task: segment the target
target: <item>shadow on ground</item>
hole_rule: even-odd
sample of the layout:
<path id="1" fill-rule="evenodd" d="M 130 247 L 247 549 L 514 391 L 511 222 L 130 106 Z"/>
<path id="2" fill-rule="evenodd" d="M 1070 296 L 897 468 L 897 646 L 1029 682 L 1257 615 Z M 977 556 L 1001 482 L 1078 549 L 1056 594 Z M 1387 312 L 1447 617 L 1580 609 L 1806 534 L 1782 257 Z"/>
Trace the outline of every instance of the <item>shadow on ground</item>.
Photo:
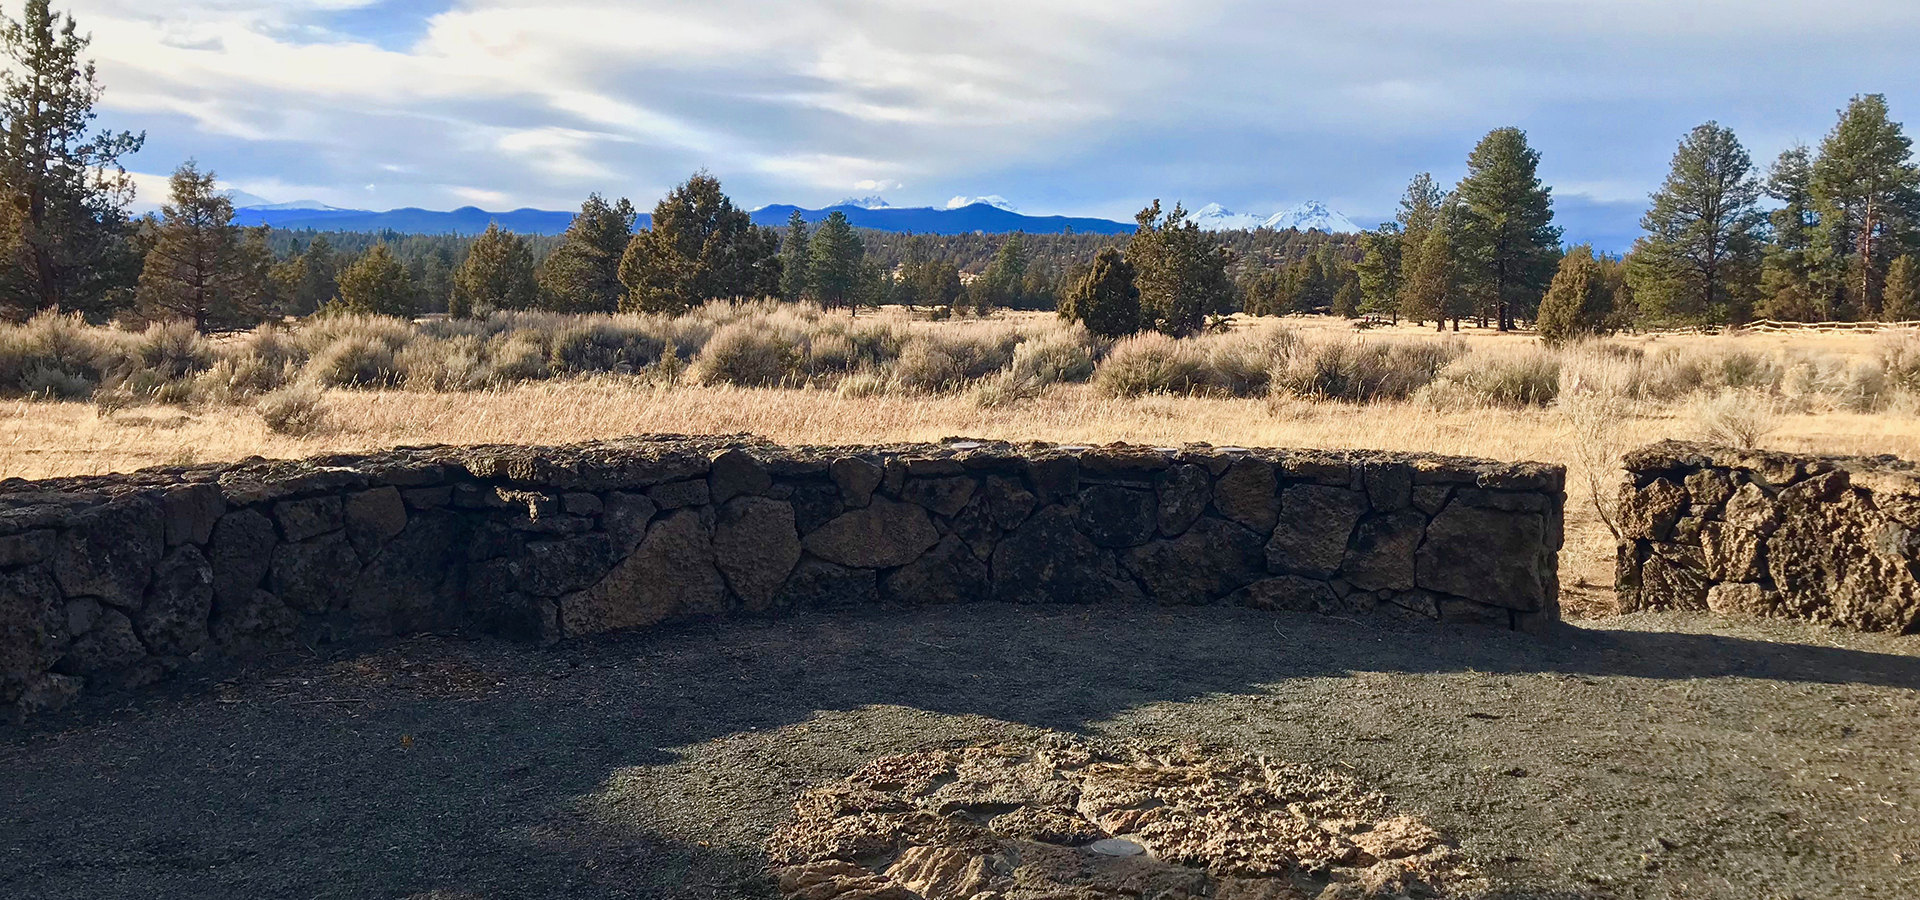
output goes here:
<path id="1" fill-rule="evenodd" d="M 1602 629 L 1567 628 L 1547 638 L 1478 629 L 1390 633 L 1336 620 L 1229 609 L 1034 608 L 985 605 L 681 627 L 545 649 L 441 638 L 402 642 L 333 662 L 298 662 L 91 705 L 0 734 L 0 880 L 29 897 L 594 897 L 751 897 L 769 894 L 758 846 L 798 792 L 881 754 L 1059 729 L 1092 734 L 1191 737 L 1349 771 L 1453 831 L 1509 897 L 1894 896 L 1920 887 L 1920 777 L 1912 751 L 1920 717 L 1920 643 L 1787 626 L 1733 632 L 1700 619 L 1635 617 Z"/>

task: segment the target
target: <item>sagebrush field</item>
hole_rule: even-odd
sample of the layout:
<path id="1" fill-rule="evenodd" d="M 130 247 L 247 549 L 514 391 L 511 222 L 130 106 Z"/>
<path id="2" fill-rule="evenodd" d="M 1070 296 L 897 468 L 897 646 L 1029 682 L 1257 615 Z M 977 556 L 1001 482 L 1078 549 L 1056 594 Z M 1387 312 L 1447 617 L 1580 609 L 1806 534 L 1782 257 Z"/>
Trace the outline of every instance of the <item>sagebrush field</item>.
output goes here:
<path id="1" fill-rule="evenodd" d="M 1612 463 L 1631 446 L 1673 436 L 1823 453 L 1920 455 L 1920 338 L 1900 331 L 1877 334 L 1632 335 L 1548 349 L 1530 335 L 1473 330 L 1442 334 L 1409 325 L 1356 331 L 1343 319 L 1243 317 L 1226 332 L 1178 341 L 1152 334 L 1108 343 L 1044 314 L 1003 313 L 988 319 L 939 320 L 898 308 L 853 318 L 804 306 L 717 304 L 683 317 L 512 315 L 462 322 L 340 317 L 205 339 L 177 326 L 122 333 L 52 316 L 0 330 L 0 387 L 20 398 L 0 404 L 0 475 L 29 478 L 120 471 L 158 464 L 288 456 L 423 443 L 558 443 L 646 432 L 752 432 L 789 444 L 933 440 L 956 435 L 1023 440 L 1389 449 L 1562 462 L 1570 466 L 1569 543 L 1562 567 L 1571 613 L 1609 611 L 1613 539 L 1603 518 L 1618 476 Z"/>

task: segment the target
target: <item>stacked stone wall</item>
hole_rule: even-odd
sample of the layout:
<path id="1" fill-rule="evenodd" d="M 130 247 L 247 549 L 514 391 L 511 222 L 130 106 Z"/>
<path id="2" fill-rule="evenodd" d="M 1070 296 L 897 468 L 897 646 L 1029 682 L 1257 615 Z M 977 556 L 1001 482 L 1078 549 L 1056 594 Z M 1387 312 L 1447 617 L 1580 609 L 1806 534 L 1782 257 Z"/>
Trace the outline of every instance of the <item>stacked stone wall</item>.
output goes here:
<path id="1" fill-rule="evenodd" d="M 1621 531 L 1616 588 L 1623 611 L 1655 609 L 1710 610 L 1727 615 L 1807 620 L 1864 631 L 1920 632 L 1920 477 L 1913 464 L 1890 457 L 1801 456 L 1667 441 L 1630 453 L 1624 463 L 1632 479 L 1623 488 L 1620 506 Z"/>
<path id="2" fill-rule="evenodd" d="M 506 446 L 403 448 L 381 453 L 145 470 L 131 475 L 0 483 L 0 711 L 56 706 L 84 689 L 144 684 L 186 664 L 375 636 L 454 630 L 542 642 L 675 620 L 821 608 L 970 602 L 1232 604 L 1354 617 L 1531 628 L 1558 620 L 1557 552 L 1561 544 L 1564 474 L 1559 467 L 1434 457 L 1216 448 L 1072 447 L 953 440 L 937 445 L 785 449 L 753 438 L 655 436 L 553 448 Z"/>

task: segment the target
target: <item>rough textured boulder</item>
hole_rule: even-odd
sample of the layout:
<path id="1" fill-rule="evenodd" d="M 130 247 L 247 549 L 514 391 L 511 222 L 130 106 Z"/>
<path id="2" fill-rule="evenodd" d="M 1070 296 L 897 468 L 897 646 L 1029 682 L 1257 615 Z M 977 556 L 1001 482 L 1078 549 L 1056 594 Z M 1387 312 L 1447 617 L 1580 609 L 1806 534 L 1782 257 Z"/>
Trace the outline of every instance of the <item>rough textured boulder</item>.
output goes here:
<path id="1" fill-rule="evenodd" d="M 839 492 L 846 508 L 860 508 L 866 506 L 880 483 L 884 473 L 883 468 L 869 461 L 855 457 L 843 457 L 832 461 L 830 468 L 831 477 Z"/>
<path id="2" fill-rule="evenodd" d="M 138 609 L 165 546 L 161 514 L 154 504 L 138 500 L 107 505 L 93 512 L 68 532 L 58 549 L 53 569 L 66 596 L 90 596 L 123 609 Z"/>
<path id="3" fill-rule="evenodd" d="M 188 545 L 177 548 L 159 563 L 145 604 L 137 619 L 137 632 L 152 653 L 169 656 L 185 655 L 199 650 L 208 638 L 208 625 L 213 599 L 213 578 L 210 563 L 196 546 Z"/>
<path id="4" fill-rule="evenodd" d="M 596 633 L 656 623 L 680 615 L 717 614 L 725 609 L 726 590 L 723 578 L 714 564 L 711 526 L 694 510 L 676 511 L 654 525 L 639 546 L 594 587 L 561 599 L 560 608 L 561 623 L 567 634 Z"/>
<path id="5" fill-rule="evenodd" d="M 852 568 L 817 559 L 803 559 L 777 593 L 774 603 L 775 607 L 804 609 L 837 608 L 872 605 L 880 601 L 877 573 L 869 569 Z"/>
<path id="6" fill-rule="evenodd" d="M 1034 603 L 1095 603 L 1142 599 L 1140 588 L 1121 569 L 1111 552 L 1103 549 L 1075 528 L 1074 516 L 1060 506 L 1046 506 L 998 543 L 992 558 L 993 598 L 1005 602 Z"/>
<path id="7" fill-rule="evenodd" d="M 75 638 L 64 656 L 55 667 L 63 675 L 91 675 L 129 667 L 144 660 L 148 652 L 137 636 L 131 620 L 121 610 L 109 607 L 102 609 L 91 631 Z"/>
<path id="8" fill-rule="evenodd" d="M 1227 594 L 1265 575 L 1263 545 L 1260 537 L 1242 526 L 1218 519 L 1208 518 L 1199 520 L 1178 538 L 1155 541 L 1128 551 L 1124 557 L 1126 566 L 1144 587 L 1149 598 L 1162 605 L 1206 604 Z"/>
<path id="9" fill-rule="evenodd" d="M 1082 488 L 1079 498 L 1079 528 L 1097 545 L 1112 548 L 1132 547 L 1143 544 L 1155 535 L 1157 526 L 1157 499 L 1153 491 L 1110 484 L 1093 484 Z"/>
<path id="10" fill-rule="evenodd" d="M 1182 534 L 1200 518 L 1211 501 L 1212 481 L 1206 469 L 1197 465 L 1185 464 L 1171 467 L 1156 477 L 1158 529 L 1163 536 L 1172 537 Z"/>
<path id="11" fill-rule="evenodd" d="M 1550 558 L 1541 551 L 1547 544 L 1544 517 L 1536 513 L 1516 513 L 1471 506 L 1455 501 L 1435 517 L 1417 554 L 1417 581 L 1419 587 L 1497 607 L 1523 611 L 1539 610 L 1549 599 L 1549 593 L 1558 594 Z"/>
<path id="12" fill-rule="evenodd" d="M 1359 523 L 1340 567 L 1342 577 L 1361 590 L 1410 590 L 1416 586 L 1415 554 L 1425 537 L 1428 524 L 1426 516 L 1411 508 L 1369 517 Z"/>
<path id="13" fill-rule="evenodd" d="M 273 548 L 266 582 L 268 589 L 290 608 L 305 614 L 320 614 L 345 608 L 361 569 L 360 559 L 344 534 L 336 532 L 299 543 L 282 543 Z M 236 586 L 226 596 L 246 598 L 251 596 L 252 585 Z"/>
<path id="14" fill-rule="evenodd" d="M 917 560 L 890 573 L 881 582 L 884 598 L 890 602 L 908 605 L 977 602 L 987 598 L 991 590 L 988 568 L 957 535 L 949 535 Z"/>
<path id="15" fill-rule="evenodd" d="M 64 652 L 73 633 L 57 587 L 43 566 L 0 575 L 0 704 L 12 703 L 18 700 L 29 683 L 52 666 Z M 100 612 L 98 602 L 92 602 L 95 616 Z M 90 618 L 80 624 L 90 628 L 93 623 Z"/>
<path id="16" fill-rule="evenodd" d="M 343 511 L 347 536 L 361 557 L 370 558 L 378 553 L 383 543 L 395 537 L 404 529 L 407 522 L 407 508 L 397 488 L 388 486 L 354 494 L 348 498 Z"/>
<path id="17" fill-rule="evenodd" d="M 867 507 L 849 511 L 829 521 L 808 535 L 803 543 L 808 552 L 827 561 L 854 567 L 881 568 L 905 565 L 938 542 L 940 537 L 923 508 L 915 504 L 875 497 Z"/>
<path id="18" fill-rule="evenodd" d="M 344 524 L 344 504 L 342 498 L 335 496 L 324 496 L 298 500 L 285 501 L 274 505 L 274 517 L 279 526 L 282 539 L 292 542 L 303 541 L 316 536 L 341 529 Z"/>
<path id="19" fill-rule="evenodd" d="M 1334 574 L 1345 559 L 1350 538 L 1361 516 L 1367 509 L 1364 496 L 1353 491 L 1320 485 L 1301 484 L 1288 487 L 1281 498 L 1282 518 L 1266 548 L 1268 568 L 1273 571 L 1325 578 Z"/>
<path id="20" fill-rule="evenodd" d="M 1273 529 L 1279 517 L 1280 500 L 1276 495 L 1278 483 L 1273 464 L 1247 455 L 1237 460 L 1221 475 L 1212 488 L 1212 503 L 1223 515 L 1256 532 L 1265 533 Z"/>
<path id="21" fill-rule="evenodd" d="M 772 478 L 765 465 L 751 454 L 738 449 L 721 452 L 713 458 L 708 478 L 710 502 L 716 505 L 724 504 L 738 496 L 763 494 L 772 487 Z"/>
<path id="22" fill-rule="evenodd" d="M 730 501 L 720 508 L 714 534 L 715 557 L 717 566 L 745 609 L 756 612 L 770 608 L 776 595 L 802 554 L 792 504 L 762 497 L 744 496 Z"/>

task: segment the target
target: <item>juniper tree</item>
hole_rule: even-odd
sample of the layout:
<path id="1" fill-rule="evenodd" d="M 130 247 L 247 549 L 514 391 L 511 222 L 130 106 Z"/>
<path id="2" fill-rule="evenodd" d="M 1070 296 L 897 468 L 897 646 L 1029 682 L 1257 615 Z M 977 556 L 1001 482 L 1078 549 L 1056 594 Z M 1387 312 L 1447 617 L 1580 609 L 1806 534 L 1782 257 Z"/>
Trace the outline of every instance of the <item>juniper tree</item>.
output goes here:
<path id="1" fill-rule="evenodd" d="M 1231 311 L 1238 300 L 1236 287 L 1226 272 L 1233 255 L 1212 235 L 1199 229 L 1179 204 L 1163 216 L 1158 199 L 1136 216 L 1137 229 L 1126 247 L 1126 257 L 1134 266 L 1141 297 L 1142 323 L 1177 338 L 1196 333 L 1206 324 L 1206 317 Z"/>
<path id="2" fill-rule="evenodd" d="M 543 308 L 567 312 L 613 312 L 624 290 L 619 275 L 620 264 L 631 237 L 635 214 L 630 202 L 622 198 L 611 204 L 596 192 L 588 198 L 552 253 L 539 268 L 536 277 L 540 289 L 538 305 Z"/>
<path id="3" fill-rule="evenodd" d="M 701 171 L 670 191 L 655 207 L 649 228 L 632 235 L 620 260 L 619 277 L 626 290 L 620 308 L 629 311 L 679 313 L 713 299 L 763 297 L 779 292 L 777 236 L 753 224 L 749 213 L 733 205 L 716 178 Z"/>
<path id="4" fill-rule="evenodd" d="M 129 268 L 141 268 L 128 242 L 129 226 L 125 210 L 133 195 L 132 181 L 119 160 L 141 149 L 144 133 L 93 131 L 94 107 L 102 92 L 92 60 L 83 57 L 91 37 L 78 34 L 72 16 L 52 13 L 48 0 L 27 0 L 21 20 L 0 16 L 0 50 L 8 63 L 0 68 L 0 195 L 0 311 L 18 319 L 37 310 L 56 306 L 103 315 L 102 299 Z"/>
<path id="5" fill-rule="evenodd" d="M 1117 248 L 1108 247 L 1100 250 L 1087 274 L 1068 292 L 1059 309 L 1059 315 L 1071 321 L 1080 321 L 1092 333 L 1107 337 L 1120 337 L 1138 332 L 1142 326 L 1140 295 L 1134 269 Z"/>
<path id="6" fill-rule="evenodd" d="M 808 226 L 802 214 L 796 209 L 790 215 L 781 254 L 781 297 L 790 302 L 798 302 L 809 292 L 811 258 Z"/>
<path id="7" fill-rule="evenodd" d="M 1823 143 L 1811 170 L 1809 188 L 1837 244 L 1835 249 L 1851 256 L 1848 288 L 1854 308 L 1865 317 L 1878 314 L 1880 304 L 1879 280 L 1895 246 L 1920 216 L 1920 169 L 1913 164 L 1910 141 L 1900 123 L 1890 120 L 1884 94 L 1855 96 Z"/>
<path id="8" fill-rule="evenodd" d="M 1460 206 L 1456 240 L 1466 285 L 1494 312 L 1499 330 L 1511 330 L 1517 317 L 1530 311 L 1548 286 L 1558 263 L 1560 229 L 1553 225 L 1551 192 L 1538 178 L 1539 153 L 1528 145 L 1524 131 L 1511 127 L 1492 130 L 1468 157 L 1468 173 L 1455 190 Z"/>
<path id="9" fill-rule="evenodd" d="M 326 312 L 412 317 L 418 310 L 417 290 L 405 267 L 396 258 L 385 241 L 375 244 L 350 265 L 340 272 L 338 297 L 326 307 Z"/>
<path id="10" fill-rule="evenodd" d="M 1595 257 L 1590 245 L 1580 245 L 1570 250 L 1562 259 L 1557 272 L 1541 302 L 1536 323 L 1537 333 L 1547 344 L 1556 344 L 1605 331 L 1613 313 L 1614 298 L 1601 264 Z"/>
<path id="11" fill-rule="evenodd" d="M 230 199 L 218 190 L 213 172 L 202 173 L 191 160 L 177 168 L 170 179 L 170 200 L 162 208 L 162 218 L 138 280 L 137 302 L 141 316 L 152 321 L 185 320 L 200 332 L 258 321 L 261 315 L 258 303 L 261 284 L 248 277 L 253 274 L 242 251 L 240 230 L 232 224 L 233 208 Z"/>
<path id="12" fill-rule="evenodd" d="M 531 245 L 526 239 L 500 228 L 497 223 L 490 223 L 488 229 L 474 240 L 465 259 L 453 274 L 448 313 L 457 318 L 484 314 L 496 310 L 517 310 L 533 307 L 538 297 Z"/>
<path id="13" fill-rule="evenodd" d="M 1641 308 L 1660 319 L 1694 322 L 1737 322 L 1746 320 L 1765 249 L 1761 239 L 1767 217 L 1757 204 L 1763 192 L 1747 152 L 1732 131 L 1710 121 L 1693 129 L 1678 147 L 1663 187 L 1651 195 L 1651 205 L 1640 224 L 1647 234 L 1636 243 L 1628 270 Z"/>

